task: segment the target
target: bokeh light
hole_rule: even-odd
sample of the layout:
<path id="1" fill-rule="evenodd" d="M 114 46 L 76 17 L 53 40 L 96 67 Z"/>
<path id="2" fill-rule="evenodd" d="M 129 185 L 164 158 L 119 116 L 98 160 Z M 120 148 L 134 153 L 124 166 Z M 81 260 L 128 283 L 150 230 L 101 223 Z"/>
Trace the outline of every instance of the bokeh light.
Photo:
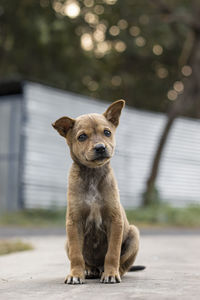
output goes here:
<path id="1" fill-rule="evenodd" d="M 94 0 L 84 0 L 84 5 L 87 7 L 92 7 L 94 4 Z"/>
<path id="2" fill-rule="evenodd" d="M 174 90 L 169 90 L 167 94 L 168 99 L 172 101 L 176 100 L 178 95 L 176 91 Z"/>
<path id="3" fill-rule="evenodd" d="M 163 53 L 163 49 L 162 46 L 157 44 L 158 45 L 154 45 L 152 50 L 154 54 L 158 56 L 162 54 Z"/>
<path id="4" fill-rule="evenodd" d="M 94 47 L 94 46 L 93 42 L 92 37 L 89 33 L 86 33 L 82 35 L 81 38 L 81 46 L 83 50 L 87 51 L 91 51 Z"/>
<path id="5" fill-rule="evenodd" d="M 176 81 L 173 86 L 175 91 L 179 93 L 183 92 L 184 88 L 184 86 L 182 82 L 180 81 Z"/>
<path id="6" fill-rule="evenodd" d="M 146 42 L 145 38 L 141 36 L 140 36 L 136 38 L 135 41 L 135 42 L 138 47 L 142 47 L 145 46 Z"/>
<path id="7" fill-rule="evenodd" d="M 91 76 L 87 75 L 85 75 L 84 77 L 83 75 L 82 81 L 84 85 L 88 85 L 91 80 L 92 80 Z"/>
<path id="8" fill-rule="evenodd" d="M 109 30 L 109 33 L 113 36 L 117 36 L 120 32 L 120 30 L 118 26 L 111 26 Z"/>
<path id="9" fill-rule="evenodd" d="M 96 27 L 96 29 L 98 29 L 104 32 L 105 33 L 107 29 L 107 26 L 105 24 L 101 23 L 99 23 Z"/>
<path id="10" fill-rule="evenodd" d="M 159 78 L 163 79 L 167 77 L 168 75 L 168 70 L 167 69 L 163 67 L 160 67 L 156 69 L 156 73 Z"/>
<path id="11" fill-rule="evenodd" d="M 85 14 L 85 21 L 90 24 L 97 24 L 99 20 L 98 16 L 90 12 L 89 12 Z"/>
<path id="12" fill-rule="evenodd" d="M 118 1 L 116 0 L 104 0 L 105 3 L 109 5 L 113 5 Z"/>
<path id="13" fill-rule="evenodd" d="M 101 42 L 105 40 L 105 35 L 104 31 L 100 30 L 101 29 L 96 29 L 93 34 L 94 40 L 98 42 Z"/>
<path id="14" fill-rule="evenodd" d="M 52 7 L 53 5 L 53 9 L 58 13 L 61 12 L 62 8 L 62 3 L 58 2 L 59 1 L 54 1 Z"/>
<path id="15" fill-rule="evenodd" d="M 104 13 L 104 7 L 101 5 L 96 5 L 94 8 L 94 12 L 98 15 L 100 15 Z"/>
<path id="16" fill-rule="evenodd" d="M 97 24 L 99 20 L 98 16 L 97 15 L 90 12 L 86 13 L 84 18 L 87 23 L 92 24 Z"/>
<path id="17" fill-rule="evenodd" d="M 111 46 L 109 41 L 103 41 L 105 42 L 101 42 L 97 44 L 97 48 L 98 52 L 102 53 L 103 54 L 104 54 L 111 49 Z"/>
<path id="18" fill-rule="evenodd" d="M 73 0 L 69 0 L 65 3 L 63 11 L 65 15 L 73 19 L 74 18 L 76 18 L 80 13 L 80 7 L 78 2 Z"/>
<path id="19" fill-rule="evenodd" d="M 114 46 L 115 50 L 118 52 L 124 52 L 126 49 L 126 44 L 122 41 L 117 41 Z"/>
<path id="20" fill-rule="evenodd" d="M 187 77 L 188 75 L 189 77 L 192 73 L 192 68 L 188 65 L 184 65 L 181 70 L 182 74 Z"/>
<path id="21" fill-rule="evenodd" d="M 140 33 L 140 28 L 137 26 L 133 26 L 131 27 L 130 27 L 129 31 L 131 35 L 135 37 L 139 35 Z"/>
<path id="22" fill-rule="evenodd" d="M 92 80 L 90 81 L 89 81 L 88 85 L 88 89 L 91 91 L 96 91 L 98 89 L 99 85 L 96 81 Z"/>
<path id="23" fill-rule="evenodd" d="M 117 24 L 121 30 L 125 30 L 128 26 L 128 22 L 126 20 L 122 19 L 120 20 L 119 20 Z"/>

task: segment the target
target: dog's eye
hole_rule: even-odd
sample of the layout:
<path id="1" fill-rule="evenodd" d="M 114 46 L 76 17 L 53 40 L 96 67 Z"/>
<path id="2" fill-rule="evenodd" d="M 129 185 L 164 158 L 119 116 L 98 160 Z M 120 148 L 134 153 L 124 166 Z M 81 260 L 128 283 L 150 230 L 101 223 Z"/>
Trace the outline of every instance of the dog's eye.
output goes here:
<path id="1" fill-rule="evenodd" d="M 105 136 L 110 137 L 111 136 L 111 132 L 108 130 L 104 130 L 104 132 Z"/>
<path id="2" fill-rule="evenodd" d="M 86 140 L 87 139 L 87 135 L 85 134 L 81 134 L 78 138 L 79 141 L 82 142 Z"/>

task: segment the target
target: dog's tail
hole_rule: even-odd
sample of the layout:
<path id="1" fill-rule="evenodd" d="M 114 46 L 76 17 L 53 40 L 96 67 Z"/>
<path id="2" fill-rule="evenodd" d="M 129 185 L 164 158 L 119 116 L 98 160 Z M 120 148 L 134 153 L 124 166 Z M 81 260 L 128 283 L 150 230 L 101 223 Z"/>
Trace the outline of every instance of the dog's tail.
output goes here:
<path id="1" fill-rule="evenodd" d="M 132 272 L 144 270 L 146 267 L 141 265 L 134 265 L 136 266 L 132 266 L 129 270 L 128 272 Z"/>

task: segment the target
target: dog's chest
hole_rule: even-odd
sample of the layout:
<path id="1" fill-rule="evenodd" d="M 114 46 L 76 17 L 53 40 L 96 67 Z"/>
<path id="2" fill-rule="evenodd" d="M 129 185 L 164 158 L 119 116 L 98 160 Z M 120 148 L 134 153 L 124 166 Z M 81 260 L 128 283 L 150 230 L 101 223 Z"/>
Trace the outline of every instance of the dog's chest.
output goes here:
<path id="1" fill-rule="evenodd" d="M 85 196 L 83 200 L 83 205 L 86 206 L 88 213 L 86 219 L 86 229 L 88 230 L 91 225 L 91 224 L 96 226 L 96 228 L 100 228 L 102 223 L 102 217 L 101 213 L 102 203 L 102 197 L 101 193 L 99 189 L 99 183 L 98 179 L 92 177 L 88 183 L 88 185 L 86 191 Z"/>
<path id="2" fill-rule="evenodd" d="M 97 179 L 94 178 L 90 180 L 88 185 L 86 194 L 85 195 L 85 200 L 88 205 L 91 206 L 95 203 L 99 203 L 100 205 L 102 198 L 101 194 L 98 188 L 98 184 L 99 184 Z"/>

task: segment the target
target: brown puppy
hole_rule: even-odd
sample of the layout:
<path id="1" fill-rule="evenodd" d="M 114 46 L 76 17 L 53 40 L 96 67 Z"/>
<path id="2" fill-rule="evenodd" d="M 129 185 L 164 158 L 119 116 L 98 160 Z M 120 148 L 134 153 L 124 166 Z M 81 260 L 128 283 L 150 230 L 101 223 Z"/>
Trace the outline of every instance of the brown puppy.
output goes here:
<path id="1" fill-rule="evenodd" d="M 101 278 L 101 282 L 106 283 L 115 283 L 121 281 L 121 276 L 130 269 L 134 261 L 138 251 L 139 241 L 139 234 L 138 229 L 134 226 L 129 224 L 124 210 L 120 203 L 118 187 L 110 164 L 110 160 L 114 153 L 115 143 L 115 130 L 118 125 L 121 111 L 125 104 L 125 100 L 118 100 L 109 106 L 105 113 L 82 115 L 76 119 L 72 119 L 68 117 L 63 117 L 59 119 L 52 125 L 66 140 L 69 146 L 71 152 L 71 156 L 74 161 L 70 171 L 68 183 L 68 194 L 67 192 L 68 203 L 66 223 L 67 239 L 67 252 L 71 265 L 71 270 L 65 282 L 69 284 L 74 284 L 83 283 L 85 278 Z"/>

